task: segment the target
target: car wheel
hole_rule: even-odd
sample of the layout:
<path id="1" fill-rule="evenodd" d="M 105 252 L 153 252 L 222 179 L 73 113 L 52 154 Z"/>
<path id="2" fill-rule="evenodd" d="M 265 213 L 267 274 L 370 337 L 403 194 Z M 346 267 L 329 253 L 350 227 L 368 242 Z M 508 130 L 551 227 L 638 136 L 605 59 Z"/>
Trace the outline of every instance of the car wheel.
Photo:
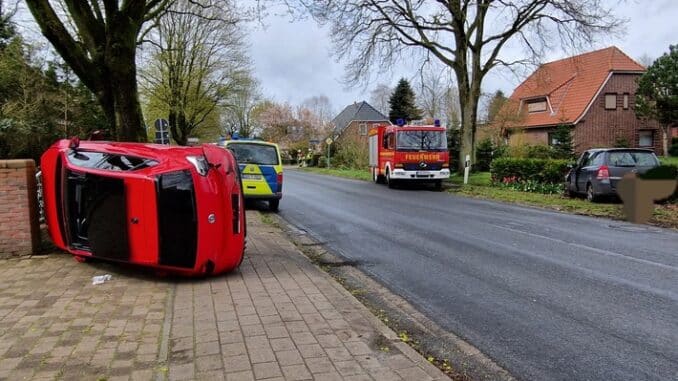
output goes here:
<path id="1" fill-rule="evenodd" d="M 587 184 L 586 193 L 586 199 L 590 202 L 596 202 L 600 199 L 599 198 L 595 193 L 593 187 L 591 183 L 589 183 Z"/>
<path id="2" fill-rule="evenodd" d="M 279 201 L 281 200 L 276 199 L 272 200 L 268 200 L 269 210 L 274 212 L 278 212 L 279 208 Z"/>
<path id="3" fill-rule="evenodd" d="M 566 182 L 564 188 L 564 196 L 568 197 L 569 198 L 573 198 L 577 195 L 571 190 L 571 184 L 568 182 Z"/>

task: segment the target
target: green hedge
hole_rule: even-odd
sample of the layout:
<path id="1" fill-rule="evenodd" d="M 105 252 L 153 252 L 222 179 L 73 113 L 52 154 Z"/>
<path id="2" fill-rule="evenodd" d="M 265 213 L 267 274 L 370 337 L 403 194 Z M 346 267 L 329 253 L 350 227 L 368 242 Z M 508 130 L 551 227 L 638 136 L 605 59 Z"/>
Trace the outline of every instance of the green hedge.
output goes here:
<path id="1" fill-rule="evenodd" d="M 502 183 L 511 182 L 525 182 L 529 181 L 547 184 L 558 184 L 564 182 L 564 177 L 568 170 L 568 166 L 571 162 L 567 160 L 545 159 L 515 158 L 496 158 L 491 165 L 491 172 L 493 181 Z"/>

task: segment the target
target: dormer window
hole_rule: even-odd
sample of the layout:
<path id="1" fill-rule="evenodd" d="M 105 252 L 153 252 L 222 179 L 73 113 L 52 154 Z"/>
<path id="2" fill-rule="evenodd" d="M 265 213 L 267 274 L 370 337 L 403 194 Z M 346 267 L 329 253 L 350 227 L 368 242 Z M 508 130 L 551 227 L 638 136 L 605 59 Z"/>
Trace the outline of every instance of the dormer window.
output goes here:
<path id="1" fill-rule="evenodd" d="M 531 100 L 527 101 L 527 109 L 528 113 L 546 112 L 547 108 L 547 102 L 546 98 L 538 98 Z"/>

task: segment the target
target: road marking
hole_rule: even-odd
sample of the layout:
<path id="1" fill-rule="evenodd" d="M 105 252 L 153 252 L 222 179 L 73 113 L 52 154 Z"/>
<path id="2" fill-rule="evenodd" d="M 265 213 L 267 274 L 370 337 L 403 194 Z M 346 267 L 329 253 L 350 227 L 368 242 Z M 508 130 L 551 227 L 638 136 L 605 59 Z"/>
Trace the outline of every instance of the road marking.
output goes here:
<path id="1" fill-rule="evenodd" d="M 673 271 L 678 271 L 678 267 L 648 260 L 634 257 L 610 251 L 596 248 L 563 240 L 539 234 L 527 232 L 518 229 L 514 229 L 499 225 L 491 224 L 494 226 L 506 230 L 519 233 L 560 243 L 562 243 L 579 248 L 596 252 L 607 256 L 618 257 L 644 264 L 654 266 Z"/>

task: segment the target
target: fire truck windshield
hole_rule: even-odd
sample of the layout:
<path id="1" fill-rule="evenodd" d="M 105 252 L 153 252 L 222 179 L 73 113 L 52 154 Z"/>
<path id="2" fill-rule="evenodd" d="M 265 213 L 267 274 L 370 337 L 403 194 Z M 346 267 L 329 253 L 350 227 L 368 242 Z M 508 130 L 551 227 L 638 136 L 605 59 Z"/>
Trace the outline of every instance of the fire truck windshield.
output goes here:
<path id="1" fill-rule="evenodd" d="M 447 149 L 446 131 L 432 131 L 418 130 L 416 131 L 399 131 L 397 134 L 397 140 L 396 149 L 401 150 L 443 150 Z"/>

